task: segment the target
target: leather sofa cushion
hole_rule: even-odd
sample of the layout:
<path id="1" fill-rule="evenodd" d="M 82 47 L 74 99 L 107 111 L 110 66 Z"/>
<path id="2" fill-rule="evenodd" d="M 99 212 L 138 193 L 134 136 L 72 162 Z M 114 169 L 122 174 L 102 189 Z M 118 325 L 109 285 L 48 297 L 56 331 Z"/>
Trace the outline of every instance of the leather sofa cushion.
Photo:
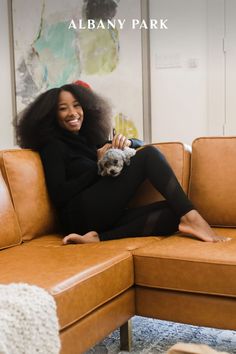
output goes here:
<path id="1" fill-rule="evenodd" d="M 37 153 L 30 150 L 22 150 L 10 150 L 2 151 L 0 155 L 0 163 L 3 175 L 9 188 L 20 227 L 23 240 L 28 240 L 47 233 L 53 232 L 56 226 L 55 215 L 47 193 L 45 182 L 43 169 L 39 155 Z"/>
<path id="2" fill-rule="evenodd" d="M 195 206 L 204 218 L 212 225 L 222 227 L 236 227 L 236 141 L 236 137 L 210 137 L 208 138 L 198 138 L 193 142 L 191 170 L 189 192 L 189 196 Z"/>
<path id="3" fill-rule="evenodd" d="M 235 255 L 236 245 L 236 229 L 216 229 L 216 233 L 234 238 L 228 242 L 215 243 L 205 242 L 186 236 L 175 235 L 134 251 L 135 284 L 147 287 L 197 293 L 236 297 L 236 259 Z"/>
<path id="4" fill-rule="evenodd" d="M 190 150 L 191 150 L 190 146 L 184 144 L 179 142 L 170 142 L 166 143 L 152 144 L 152 145 L 157 147 L 165 156 L 167 160 L 176 174 L 177 178 L 187 194 L 188 188 L 189 177 L 190 165 L 190 157 L 191 155 Z M 136 193 L 130 204 L 131 207 L 149 204 L 164 199 L 159 192 L 155 190 L 151 183 L 147 179 L 139 188 Z"/>
<path id="5" fill-rule="evenodd" d="M 19 226 L 14 210 L 8 189 L 2 175 L 0 171 L 0 249 L 6 248 L 21 243 L 21 235 Z"/>
<path id="6" fill-rule="evenodd" d="M 112 249 L 116 249 L 116 250 L 120 249 L 122 251 L 126 250 L 127 251 L 132 251 L 138 248 L 142 247 L 147 246 L 158 240 L 164 239 L 161 235 L 160 237 L 154 236 L 150 236 L 148 237 L 140 237 L 126 238 L 115 240 L 104 241 L 103 243 L 105 244 L 107 250 Z M 27 243 L 30 242 L 30 247 L 44 247 L 53 246 L 57 247 L 62 245 L 62 237 L 64 236 L 57 234 L 48 234 L 50 235 L 45 235 L 43 236 L 30 241 L 27 241 Z"/>
<path id="7" fill-rule="evenodd" d="M 49 291 L 54 297 L 56 301 L 60 327 L 62 329 L 82 318 L 100 306 L 122 293 L 133 285 L 134 280 L 133 275 L 133 261 L 131 253 L 124 250 L 107 247 L 105 242 L 94 244 L 62 246 L 59 242 L 59 238 L 47 236 L 49 243 L 45 240 L 44 244 L 36 244 L 33 240 L 12 248 L 1 251 L 0 264 L 0 268 L 5 270 L 0 275 L 0 283 L 5 284 L 16 282 L 20 282 L 37 285 Z"/>

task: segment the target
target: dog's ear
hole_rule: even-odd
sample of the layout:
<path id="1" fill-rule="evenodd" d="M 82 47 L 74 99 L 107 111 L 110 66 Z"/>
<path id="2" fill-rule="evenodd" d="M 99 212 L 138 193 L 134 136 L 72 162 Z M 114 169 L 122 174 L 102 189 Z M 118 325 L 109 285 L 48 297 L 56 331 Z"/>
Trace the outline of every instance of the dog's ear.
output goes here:
<path id="1" fill-rule="evenodd" d="M 105 174 L 104 172 L 102 160 L 99 160 L 97 164 L 98 166 L 98 174 L 102 176 L 106 175 Z"/>
<path id="2" fill-rule="evenodd" d="M 99 160 L 97 164 L 98 168 L 98 174 L 101 175 L 101 164 Z"/>

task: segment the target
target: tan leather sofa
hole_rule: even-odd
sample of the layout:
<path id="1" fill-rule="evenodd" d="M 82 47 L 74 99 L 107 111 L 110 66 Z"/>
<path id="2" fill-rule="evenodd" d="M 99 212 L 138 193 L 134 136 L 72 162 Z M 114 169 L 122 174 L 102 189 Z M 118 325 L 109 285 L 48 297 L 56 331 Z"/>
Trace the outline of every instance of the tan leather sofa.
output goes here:
<path id="1" fill-rule="evenodd" d="M 124 324 L 136 314 L 161 319 L 228 329 L 236 329 L 236 228 L 236 162 L 236 138 L 200 138 L 194 141 L 191 157 L 189 151 L 182 143 L 165 143 L 157 145 L 167 157 L 183 187 L 201 213 L 217 230 L 220 234 L 231 236 L 233 241 L 225 243 L 207 243 L 179 234 L 168 237 L 147 237 L 109 241 L 87 245 L 62 245 L 60 232 L 54 211 L 47 194 L 41 161 L 37 153 L 27 150 L 12 150 L 2 151 L 0 155 L 0 227 L 0 283 L 23 282 L 40 286 L 49 291 L 55 297 L 60 325 L 60 334 L 62 346 L 61 354 L 76 354 L 84 352 L 115 329 Z M 162 198 L 148 182 L 144 182 L 130 206 L 144 204 Z"/>

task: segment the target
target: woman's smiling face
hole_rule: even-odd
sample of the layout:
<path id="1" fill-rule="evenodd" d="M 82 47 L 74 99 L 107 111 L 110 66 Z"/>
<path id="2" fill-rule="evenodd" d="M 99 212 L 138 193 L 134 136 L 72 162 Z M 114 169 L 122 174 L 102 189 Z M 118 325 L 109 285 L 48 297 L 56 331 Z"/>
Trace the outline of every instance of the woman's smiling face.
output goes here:
<path id="1" fill-rule="evenodd" d="M 83 110 L 79 102 L 78 101 L 70 92 L 66 91 L 61 91 L 59 95 L 57 115 L 59 126 L 71 132 L 78 133 L 81 128 L 83 121 L 84 117 Z"/>

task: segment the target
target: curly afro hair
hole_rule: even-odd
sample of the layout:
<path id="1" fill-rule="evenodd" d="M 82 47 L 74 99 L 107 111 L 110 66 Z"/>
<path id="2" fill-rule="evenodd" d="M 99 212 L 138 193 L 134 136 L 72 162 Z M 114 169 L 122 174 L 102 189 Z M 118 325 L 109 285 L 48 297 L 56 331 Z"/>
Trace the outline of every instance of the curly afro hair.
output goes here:
<path id="1" fill-rule="evenodd" d="M 76 98 L 83 108 L 84 116 L 84 120 L 80 132 L 82 134 L 86 137 L 89 142 L 95 145 L 101 145 L 108 139 L 111 132 L 111 112 L 110 107 L 106 100 L 94 92 L 89 88 L 75 84 L 68 84 L 58 88 L 53 88 L 40 95 L 21 113 L 15 118 L 13 124 L 15 129 L 17 144 L 23 148 L 29 148 L 37 151 L 51 139 L 58 134 L 60 130 L 57 118 L 59 96 L 61 91 L 68 91 Z"/>

